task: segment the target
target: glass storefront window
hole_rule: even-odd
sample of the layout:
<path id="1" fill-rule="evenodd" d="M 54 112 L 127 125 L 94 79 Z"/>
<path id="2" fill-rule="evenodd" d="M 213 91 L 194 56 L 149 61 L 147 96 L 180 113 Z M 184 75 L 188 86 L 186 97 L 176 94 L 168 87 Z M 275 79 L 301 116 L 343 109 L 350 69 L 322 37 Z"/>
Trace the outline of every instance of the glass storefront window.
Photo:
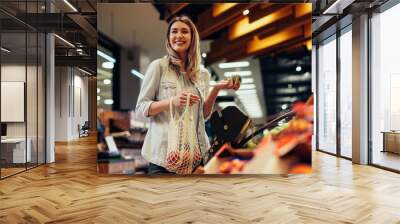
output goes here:
<path id="1" fill-rule="evenodd" d="M 26 87 L 27 61 L 26 32 L 14 33 L 2 33 L 1 35 L 1 48 L 7 50 L 1 50 L 1 100 L 0 111 L 1 109 L 1 123 L 5 131 L 2 135 L 1 146 L 1 175 L 4 177 L 26 170 L 25 163 L 30 161 L 31 152 L 30 148 L 31 142 L 26 140 L 26 109 L 25 105 L 26 93 Z"/>
<path id="2" fill-rule="evenodd" d="M 352 35 L 351 26 L 342 31 L 342 35 L 340 37 L 340 151 L 341 155 L 350 158 L 352 157 Z"/>
<path id="3" fill-rule="evenodd" d="M 372 162 L 373 164 L 397 170 L 400 170 L 400 102 L 398 98 L 400 94 L 400 69 L 398 59 L 398 52 L 400 52 L 400 45 L 397 43 L 400 38 L 400 30 L 393 28 L 398 26 L 398 21 L 400 21 L 400 3 L 384 12 L 373 16 L 371 20 L 372 37 L 371 38 L 372 43 L 371 50 L 372 69 L 371 78 L 371 118 Z"/>
<path id="4" fill-rule="evenodd" d="M 45 45 L 46 44 L 45 35 L 31 26 L 29 26 L 11 16 L 3 12 L 0 12 L 0 17 L 9 22 L 0 24 L 0 38 L 1 54 L 0 61 L 1 73 L 0 77 L 1 103 L 0 107 L 1 115 L 1 128 L 0 161 L 0 178 L 4 178 L 41 164 L 45 163 L 45 69 L 44 67 L 46 58 Z M 40 5 L 44 1 L 24 2 L 9 1 L 0 3 L 3 10 L 10 11 L 18 9 L 22 16 L 24 12 L 35 13 L 40 11 Z"/>
<path id="5" fill-rule="evenodd" d="M 336 36 L 331 36 L 326 42 L 319 45 L 317 55 L 318 53 L 318 110 L 318 127 L 319 131 L 318 136 L 318 149 L 324 151 L 332 153 L 336 153 L 336 90 Z"/>

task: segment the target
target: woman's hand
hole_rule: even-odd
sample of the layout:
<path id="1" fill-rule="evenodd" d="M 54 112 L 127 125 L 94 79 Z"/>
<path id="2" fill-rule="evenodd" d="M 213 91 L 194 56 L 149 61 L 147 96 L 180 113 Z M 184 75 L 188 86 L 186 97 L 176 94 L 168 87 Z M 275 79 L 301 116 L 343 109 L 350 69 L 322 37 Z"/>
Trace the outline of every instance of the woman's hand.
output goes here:
<path id="1" fill-rule="evenodd" d="M 219 90 L 225 89 L 229 89 L 238 90 L 240 87 L 240 80 L 234 81 L 235 80 L 231 78 L 229 79 L 223 80 L 217 83 L 213 86 Z"/>
<path id="2" fill-rule="evenodd" d="M 186 91 L 182 91 L 180 94 L 172 98 L 172 104 L 177 107 L 186 107 L 187 95 L 190 94 L 189 105 L 189 106 L 193 106 L 194 104 L 198 103 L 200 99 L 199 96 L 196 95 L 190 92 Z"/>

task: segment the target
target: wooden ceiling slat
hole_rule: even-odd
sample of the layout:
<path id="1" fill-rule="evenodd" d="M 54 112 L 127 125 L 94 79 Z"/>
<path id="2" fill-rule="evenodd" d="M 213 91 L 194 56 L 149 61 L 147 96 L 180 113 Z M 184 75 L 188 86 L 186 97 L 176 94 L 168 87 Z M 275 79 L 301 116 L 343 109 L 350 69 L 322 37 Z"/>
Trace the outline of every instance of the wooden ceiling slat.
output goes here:
<path id="1" fill-rule="evenodd" d="M 166 9 L 165 13 L 166 15 L 166 19 L 167 21 L 172 17 L 177 14 L 182 10 L 190 4 L 188 3 L 170 3 L 165 5 Z"/>
<path id="2" fill-rule="evenodd" d="M 179 12 L 180 11 L 184 8 L 190 4 L 188 3 L 173 3 L 171 4 L 166 4 L 166 6 L 168 10 L 171 14 L 172 16 Z"/>
<path id="3" fill-rule="evenodd" d="M 297 17 L 299 17 L 312 13 L 312 3 L 305 3 L 301 4 L 296 4 L 295 11 L 296 18 Z"/>
<path id="4" fill-rule="evenodd" d="M 245 46 L 248 41 L 249 40 L 243 39 L 242 40 L 233 42 L 228 45 L 227 44 L 223 44 L 219 46 L 216 48 L 212 49 L 211 53 L 207 55 L 207 62 L 212 63 L 220 60 L 225 58 L 226 59 L 230 55 L 240 52 L 241 54 L 245 54 L 246 53 L 244 45 Z"/>
<path id="5" fill-rule="evenodd" d="M 260 49 L 254 52 L 247 52 L 245 47 L 249 41 L 248 39 L 243 39 L 240 41 L 236 41 L 228 45 L 222 45 L 217 49 L 213 49 L 212 52 L 208 54 L 207 59 L 207 63 L 213 63 L 225 59 L 228 61 L 232 61 L 233 60 L 266 53 L 271 53 L 271 52 L 280 50 L 279 48 L 284 46 L 287 47 L 286 44 L 289 43 L 293 39 L 299 39 L 299 41 L 296 41 L 292 44 L 295 44 L 299 42 L 304 41 L 308 38 L 311 38 L 311 36 L 304 36 L 304 27 L 297 27 L 297 35 L 292 37 L 292 39 L 288 39 L 277 44 L 266 48 Z"/>
<path id="6" fill-rule="evenodd" d="M 279 54 L 280 53 L 285 53 L 283 52 L 288 53 L 295 52 L 300 49 L 306 47 L 308 40 L 304 41 L 303 41 L 291 46 L 285 47 L 287 48 L 282 48 L 278 50 L 277 49 L 275 53 Z M 308 39 L 311 40 L 311 39 L 312 38 Z"/>
<path id="7" fill-rule="evenodd" d="M 266 26 L 256 32 L 253 32 L 244 36 L 233 41 L 229 41 L 227 35 L 222 36 L 216 40 L 211 43 L 211 50 L 208 54 L 207 61 L 211 63 L 224 59 L 232 58 L 230 56 L 234 54 L 237 55 L 239 51 L 236 49 L 240 48 L 244 49 L 247 42 L 251 41 L 255 35 L 259 36 L 261 39 L 275 34 L 283 30 L 288 29 L 292 27 L 299 27 L 303 25 L 308 24 L 305 28 L 304 32 L 309 36 L 311 36 L 311 14 L 296 18 L 292 17 L 281 21 L 272 25 Z M 251 55 L 244 52 L 240 51 L 243 53 L 242 57 L 247 57 Z"/>
<path id="8" fill-rule="evenodd" d="M 299 43 L 301 43 L 310 40 L 311 37 L 299 36 L 295 38 L 270 47 L 269 48 L 265 48 L 256 52 L 253 52 L 252 55 L 256 55 L 267 54 L 274 52 L 275 53 L 279 51 L 283 51 L 286 48 L 288 48 Z"/>
<path id="9" fill-rule="evenodd" d="M 267 37 L 263 39 L 260 39 L 256 36 L 252 41 L 247 44 L 247 52 L 248 54 L 252 54 L 258 51 L 268 48 L 270 48 L 275 45 L 279 45 L 279 44 L 299 36 L 303 36 L 303 32 L 302 27 L 292 27 L 294 28 L 286 29 L 275 34 Z"/>
<path id="10" fill-rule="evenodd" d="M 212 17 L 212 8 L 205 11 L 198 16 L 198 21 L 200 21 L 197 26 L 199 33 L 201 39 L 205 39 L 212 34 L 220 30 L 225 28 L 235 22 L 241 17 L 244 10 L 250 9 L 257 4 L 238 4 L 228 10 L 217 17 Z"/>
<path id="11" fill-rule="evenodd" d="M 238 4 L 239 3 L 215 3 L 212 7 L 212 16 L 215 17 L 216 17 L 222 14 Z"/>
<path id="12" fill-rule="evenodd" d="M 275 12 L 268 14 L 267 14 L 263 17 L 251 23 L 250 22 L 249 17 L 245 17 L 240 20 L 232 25 L 229 29 L 229 39 L 232 40 L 240 37 L 248 33 L 256 31 L 261 28 L 269 25 L 293 15 L 293 9 L 292 5 L 289 5 L 283 8 L 282 8 Z"/>
<path id="13" fill-rule="evenodd" d="M 249 16 L 250 23 L 251 22 L 253 22 L 263 17 L 268 14 L 271 14 L 285 7 L 287 7 L 287 4 L 273 4 L 268 3 L 264 4 L 258 4 L 257 7 L 253 7 L 248 16 Z M 264 7 L 267 6 L 269 7 Z"/>

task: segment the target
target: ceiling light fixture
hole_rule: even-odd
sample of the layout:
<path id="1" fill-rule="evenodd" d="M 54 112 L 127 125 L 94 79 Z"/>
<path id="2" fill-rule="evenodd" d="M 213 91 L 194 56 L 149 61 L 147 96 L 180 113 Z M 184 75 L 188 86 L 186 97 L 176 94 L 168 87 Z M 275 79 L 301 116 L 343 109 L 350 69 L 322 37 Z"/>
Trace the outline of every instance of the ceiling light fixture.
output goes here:
<path id="1" fill-rule="evenodd" d="M 92 75 L 93 74 L 83 69 L 79 68 L 77 69 L 84 73 L 88 75 Z"/>
<path id="2" fill-rule="evenodd" d="M 247 76 L 251 76 L 252 74 L 252 72 L 250 71 L 235 71 L 233 72 L 225 72 L 224 75 L 226 77 L 231 77 L 235 75 L 238 75 L 242 77 Z"/>
<path id="3" fill-rule="evenodd" d="M 113 104 L 113 100 L 111 99 L 105 99 L 104 102 L 104 104 L 109 105 Z"/>
<path id="4" fill-rule="evenodd" d="M 225 90 L 221 90 L 220 92 L 219 90 L 218 96 L 227 96 L 228 94 L 229 93 Z"/>
<path id="5" fill-rule="evenodd" d="M 236 103 L 234 102 L 219 102 L 218 105 L 223 108 L 230 106 L 234 106 L 237 107 Z"/>
<path id="6" fill-rule="evenodd" d="M 254 93 L 255 94 L 250 94 L 238 95 L 237 98 L 242 101 L 246 101 L 250 98 L 258 98 L 258 94 Z"/>
<path id="7" fill-rule="evenodd" d="M 114 67 L 114 63 L 107 61 L 108 62 L 103 62 L 102 65 L 103 68 L 108 69 L 113 69 Z"/>
<path id="8" fill-rule="evenodd" d="M 78 11 L 68 0 L 64 0 L 64 4 L 65 2 L 73 11 L 78 12 Z"/>
<path id="9" fill-rule="evenodd" d="M 74 45 L 70 42 L 60 36 L 56 34 L 53 35 L 62 41 L 66 44 L 73 48 L 75 48 L 75 45 Z"/>
<path id="10" fill-rule="evenodd" d="M 249 14 L 250 11 L 247 9 L 243 11 L 243 15 L 245 16 Z"/>
<path id="11" fill-rule="evenodd" d="M 97 54 L 103 58 L 113 63 L 116 63 L 116 60 L 112 57 L 99 50 L 97 50 Z"/>
<path id="12" fill-rule="evenodd" d="M 111 80 L 109 79 L 105 79 L 104 78 L 103 83 L 107 85 L 111 84 Z"/>
<path id="13" fill-rule="evenodd" d="M 206 53 L 202 53 L 202 57 L 205 58 L 207 57 L 207 54 Z"/>
<path id="14" fill-rule="evenodd" d="M 255 96 L 247 99 L 242 99 L 240 100 L 246 111 L 248 115 L 252 118 L 258 118 L 263 117 L 263 112 L 261 108 L 260 103 L 258 99 L 257 95 L 253 95 Z M 251 101 L 248 100 L 251 99 Z"/>
<path id="15" fill-rule="evenodd" d="M 249 67 L 250 63 L 247 61 L 242 61 L 238 62 L 234 62 L 226 63 L 221 63 L 219 64 L 219 68 L 223 69 L 230 68 L 245 67 Z"/>
<path id="16" fill-rule="evenodd" d="M 12 51 L 4 47 L 1 47 L 1 50 L 7 53 L 10 53 Z"/>
<path id="17" fill-rule="evenodd" d="M 256 88 L 255 84 L 244 84 L 240 86 L 239 90 L 248 90 L 255 89 Z"/>
<path id="18" fill-rule="evenodd" d="M 249 90 L 237 90 L 235 93 L 238 95 L 245 95 L 256 94 L 257 90 L 256 92 L 256 89 L 251 89 Z"/>
<path id="19" fill-rule="evenodd" d="M 139 78 L 143 80 L 144 79 L 144 75 L 142 74 L 138 71 L 134 69 L 131 69 L 131 74 L 132 74 Z"/>
<path id="20" fill-rule="evenodd" d="M 301 66 L 297 66 L 296 69 L 297 72 L 299 72 L 303 69 L 302 68 Z"/>
<path id="21" fill-rule="evenodd" d="M 247 84 L 255 82 L 254 81 L 254 79 L 252 78 L 242 78 L 241 83 L 243 84 Z"/>

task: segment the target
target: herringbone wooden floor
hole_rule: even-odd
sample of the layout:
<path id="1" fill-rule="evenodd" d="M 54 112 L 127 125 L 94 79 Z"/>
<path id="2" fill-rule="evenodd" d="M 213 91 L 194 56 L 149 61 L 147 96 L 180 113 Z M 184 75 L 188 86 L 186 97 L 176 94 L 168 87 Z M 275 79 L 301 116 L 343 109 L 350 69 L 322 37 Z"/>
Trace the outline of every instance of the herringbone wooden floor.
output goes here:
<path id="1" fill-rule="evenodd" d="M 43 166 L 4 180 L 0 182 L 0 223 L 211 223 L 381 223 L 400 223 L 400 175 L 368 166 L 351 165 L 351 162 L 318 152 L 314 152 L 313 159 L 314 174 L 310 175 L 295 175 L 287 177 L 262 175 L 254 176 L 216 177 L 218 176 L 170 177 L 99 176 L 96 172 L 96 152 L 94 138 L 86 138 L 81 141 L 68 144 L 58 144 L 56 152 L 57 163 Z"/>

